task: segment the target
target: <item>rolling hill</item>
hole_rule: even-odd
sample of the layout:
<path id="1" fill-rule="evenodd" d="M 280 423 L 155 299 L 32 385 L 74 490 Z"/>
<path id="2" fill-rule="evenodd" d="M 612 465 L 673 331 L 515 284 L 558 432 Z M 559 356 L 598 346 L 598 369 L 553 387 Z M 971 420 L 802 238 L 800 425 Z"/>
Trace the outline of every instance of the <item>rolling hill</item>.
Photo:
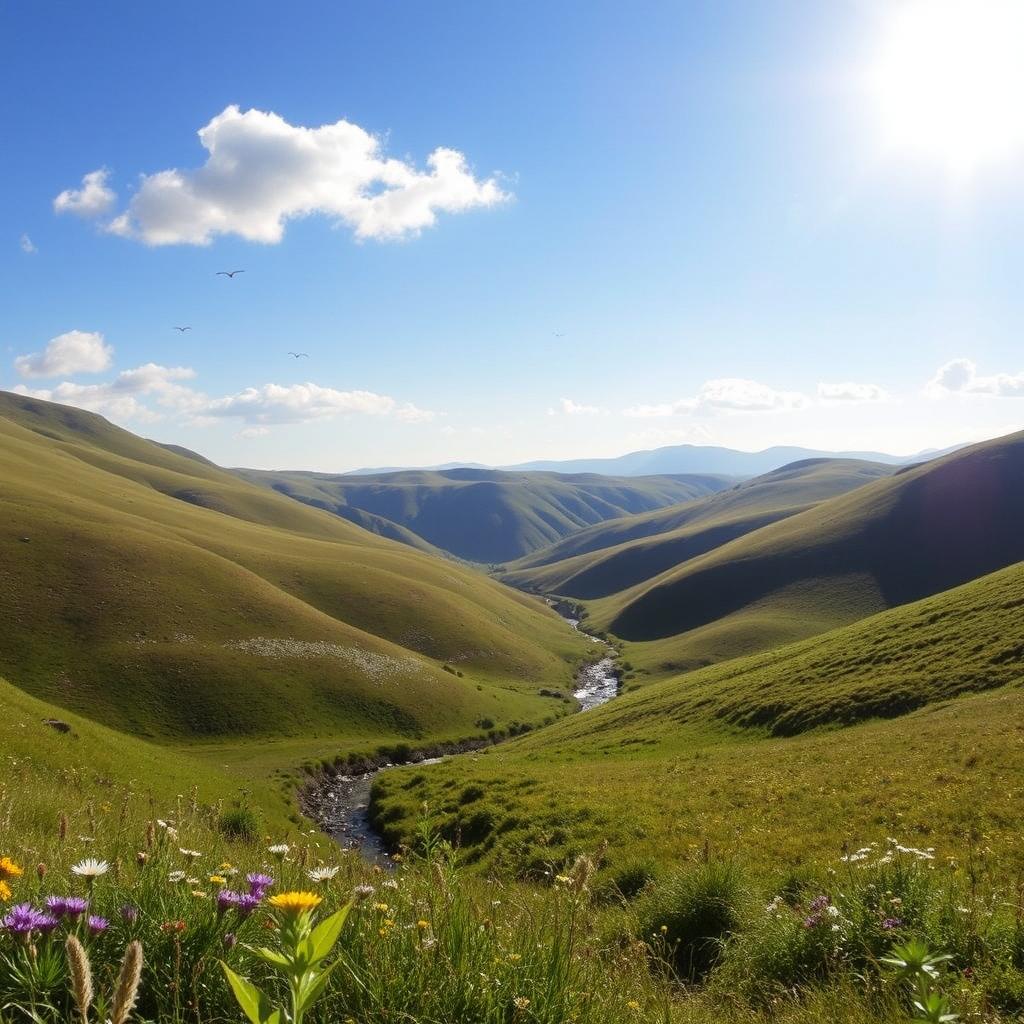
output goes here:
<path id="1" fill-rule="evenodd" d="M 588 603 L 591 624 L 626 641 L 631 662 L 656 673 L 685 670 L 811 636 L 874 613 L 942 591 L 1024 558 L 1024 434 L 1016 434 L 965 449 L 930 463 L 911 467 L 744 535 L 635 586 Z"/>
<path id="2" fill-rule="evenodd" d="M 640 515 L 614 520 L 583 530 L 512 564 L 502 578 L 512 585 L 531 590 L 584 599 L 605 596 L 630 587 L 751 531 L 802 511 L 823 500 L 839 495 L 894 472 L 893 466 L 858 461 L 816 459 L 795 463 L 702 499 Z"/>
<path id="3" fill-rule="evenodd" d="M 373 742 L 383 738 L 458 737 L 480 733 L 479 722 L 537 721 L 558 713 L 562 703 L 538 696 L 538 688 L 567 683 L 587 644 L 542 604 L 445 560 L 429 556 L 241 479 L 210 464 L 140 439 L 91 413 L 0 392 L 0 621 L 0 674 L 30 694 L 132 735 L 170 743 L 253 744 L 254 751 L 271 752 L 274 743 L 291 744 L 281 759 L 297 764 L 297 747 Z"/>
<path id="4" fill-rule="evenodd" d="M 411 838 L 415 808 L 427 802 L 443 835 L 461 836 L 467 858 L 491 870 L 533 874 L 608 842 L 607 865 L 673 863 L 709 843 L 713 849 L 769 870 L 837 857 L 845 843 L 852 848 L 887 836 L 957 854 L 963 833 L 975 830 L 1002 853 L 1023 862 L 1016 828 L 1024 803 L 1019 777 L 1024 768 L 1024 648 L 1019 620 L 1024 606 L 1024 565 L 1017 564 L 954 589 L 783 648 L 668 679 L 478 756 L 384 773 L 374 786 L 374 814 L 393 840 Z"/>
<path id="5" fill-rule="evenodd" d="M 733 480 L 716 475 L 637 477 L 620 479 L 588 474 L 519 473 L 467 468 L 436 471 L 413 471 L 367 476 L 237 470 L 239 476 L 402 541 L 410 531 L 428 544 L 471 562 L 494 564 L 515 559 L 592 524 L 701 497 L 727 487 Z"/>

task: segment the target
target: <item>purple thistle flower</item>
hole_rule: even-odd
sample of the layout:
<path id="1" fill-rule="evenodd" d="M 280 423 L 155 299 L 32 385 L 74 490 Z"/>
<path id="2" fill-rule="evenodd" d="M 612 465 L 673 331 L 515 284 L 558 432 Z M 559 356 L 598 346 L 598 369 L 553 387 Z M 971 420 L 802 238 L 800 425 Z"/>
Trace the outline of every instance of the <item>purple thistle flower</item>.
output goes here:
<path id="1" fill-rule="evenodd" d="M 137 922 L 140 913 L 138 908 L 129 904 L 125 904 L 120 909 L 120 916 L 125 923 L 132 924 Z"/>
<path id="2" fill-rule="evenodd" d="M 818 914 L 823 911 L 829 906 L 831 902 L 828 896 L 823 894 L 814 899 L 810 905 L 809 909 L 814 914 Z"/>
<path id="3" fill-rule="evenodd" d="M 226 932 L 222 938 L 222 942 L 225 949 L 229 950 L 234 948 L 237 943 L 237 936 L 231 932 Z"/>
<path id="4" fill-rule="evenodd" d="M 54 916 L 61 917 L 65 916 L 77 918 L 88 910 L 89 902 L 84 897 L 50 897 L 47 901 L 48 911 Z"/>
<path id="5" fill-rule="evenodd" d="M 37 924 L 37 928 L 41 934 L 48 934 L 52 932 L 59 926 L 60 922 L 58 918 L 48 914 L 41 914 Z"/>
<path id="6" fill-rule="evenodd" d="M 45 901 L 46 911 L 57 919 L 65 915 L 66 909 L 65 904 L 66 902 L 64 897 L 56 896 L 48 896 Z"/>
<path id="7" fill-rule="evenodd" d="M 107 930 L 109 926 L 109 921 L 102 917 L 95 915 L 89 915 L 87 925 L 89 932 L 94 935 L 98 935 Z"/>
<path id="8" fill-rule="evenodd" d="M 237 903 L 236 908 L 241 916 L 246 917 L 252 913 L 260 905 L 262 898 L 262 894 L 258 895 L 249 893 L 240 895 Z"/>
<path id="9" fill-rule="evenodd" d="M 264 874 L 258 873 L 250 873 L 246 876 L 250 887 L 250 893 L 260 899 L 265 895 L 266 890 L 272 887 L 275 883 L 273 878 Z"/>
<path id="10" fill-rule="evenodd" d="M 809 916 L 804 920 L 803 925 L 805 929 L 812 929 L 818 926 L 822 920 L 822 915 L 816 913 Z"/>
<path id="11" fill-rule="evenodd" d="M 888 917 L 883 920 L 881 926 L 883 930 L 893 930 L 902 927 L 903 923 L 902 919 L 893 917 Z"/>
<path id="12" fill-rule="evenodd" d="M 2 921 L 3 928 L 15 935 L 27 936 L 47 920 L 48 916 L 36 910 L 27 902 L 13 907 Z"/>
<path id="13" fill-rule="evenodd" d="M 241 894 L 231 890 L 223 889 L 217 892 L 216 899 L 217 911 L 219 915 L 223 914 L 233 907 L 237 907 L 241 898 Z"/>

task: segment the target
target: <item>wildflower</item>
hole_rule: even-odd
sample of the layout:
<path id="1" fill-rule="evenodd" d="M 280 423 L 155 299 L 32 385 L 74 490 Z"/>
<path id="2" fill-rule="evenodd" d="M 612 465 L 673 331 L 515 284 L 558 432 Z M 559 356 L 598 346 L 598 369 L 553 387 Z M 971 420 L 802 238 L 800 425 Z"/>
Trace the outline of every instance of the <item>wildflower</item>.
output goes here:
<path id="1" fill-rule="evenodd" d="M 76 918 L 87 912 L 89 905 L 88 900 L 81 897 L 66 897 L 52 896 L 47 898 L 45 902 L 47 913 L 58 918 L 65 917 Z"/>
<path id="2" fill-rule="evenodd" d="M 23 874 L 23 869 L 18 865 L 8 856 L 4 856 L 0 858 L 0 880 L 7 881 L 7 880 L 19 877 Z"/>
<path id="3" fill-rule="evenodd" d="M 518 1010 L 526 1010 L 531 1005 L 531 1001 L 527 997 L 518 996 L 513 999 L 513 1006 Z"/>
<path id="4" fill-rule="evenodd" d="M 168 873 L 168 880 L 172 883 L 178 883 L 185 880 L 186 876 L 186 872 L 179 870 L 175 870 Z"/>
<path id="5" fill-rule="evenodd" d="M 664 924 L 660 926 L 659 931 L 662 936 L 667 935 L 668 931 L 668 927 Z"/>
<path id="6" fill-rule="evenodd" d="M 59 919 L 49 914 L 41 914 L 37 923 L 37 928 L 41 934 L 48 934 L 56 930 L 60 923 Z"/>
<path id="7" fill-rule="evenodd" d="M 234 948 L 237 943 L 237 936 L 231 932 L 226 932 L 222 938 L 222 943 L 225 949 L 230 950 Z"/>
<path id="8" fill-rule="evenodd" d="M 364 884 L 359 884 L 353 890 L 353 896 L 356 902 L 362 902 L 374 895 L 375 889 L 372 885 Z"/>
<path id="9" fill-rule="evenodd" d="M 396 879 L 387 879 L 381 883 L 382 887 L 397 890 L 401 887 L 399 883 Z"/>
<path id="10" fill-rule="evenodd" d="M 641 1007 L 639 1002 L 636 1000 L 629 1000 L 626 1004 L 627 1008 L 632 1011 L 637 1012 L 639 1011 Z"/>
<path id="11" fill-rule="evenodd" d="M 84 878 L 91 883 L 97 878 L 107 873 L 109 869 L 109 864 L 104 860 L 99 860 L 95 858 L 86 858 L 71 867 L 71 871 L 75 874 Z"/>
<path id="12" fill-rule="evenodd" d="M 136 855 L 137 864 L 141 867 L 146 865 L 149 856 L 147 852 L 143 851 L 139 851 Z"/>
<path id="13" fill-rule="evenodd" d="M 202 856 L 201 852 L 191 849 L 183 848 L 179 848 L 179 852 L 189 864 L 198 859 Z"/>
<path id="14" fill-rule="evenodd" d="M 386 913 L 389 911 L 389 907 L 386 903 L 378 902 L 374 904 L 372 908 L 382 913 Z"/>
<path id="15" fill-rule="evenodd" d="M 268 852 L 280 862 L 290 852 L 290 846 L 285 843 L 281 843 L 268 846 Z"/>
<path id="16" fill-rule="evenodd" d="M 238 907 L 241 898 L 241 894 L 228 889 L 221 889 L 216 896 L 217 913 L 220 915 L 226 912 L 230 909 Z"/>
<path id="17" fill-rule="evenodd" d="M 903 923 L 902 919 L 895 917 L 887 917 L 882 922 L 881 926 L 884 931 L 893 930 L 902 927 Z"/>
<path id="18" fill-rule="evenodd" d="M 313 909 L 320 904 L 323 898 L 310 892 L 298 891 L 290 891 L 275 895 L 268 901 L 271 906 L 288 916 L 298 916 Z"/>
<path id="19" fill-rule="evenodd" d="M 778 912 L 782 906 L 783 901 L 781 895 L 777 895 L 765 906 L 765 912 L 768 914 L 772 914 Z"/>
<path id="20" fill-rule="evenodd" d="M 831 901 L 829 897 L 823 894 L 815 898 L 810 904 L 809 909 L 812 913 L 819 913 L 825 910 L 830 905 Z"/>
<path id="21" fill-rule="evenodd" d="M 559 874 L 555 876 L 555 883 L 561 885 L 571 885 L 573 880 L 571 877 L 564 875 Z"/>
<path id="22" fill-rule="evenodd" d="M 90 934 L 97 935 L 107 930 L 110 922 L 106 919 L 97 915 L 90 915 L 87 920 L 87 927 Z"/>
<path id="23" fill-rule="evenodd" d="M 183 920 L 177 920 L 162 923 L 160 927 L 162 932 L 169 933 L 180 934 L 186 930 L 186 922 Z"/>
<path id="24" fill-rule="evenodd" d="M 226 877 L 216 874 L 214 874 L 209 877 L 209 882 L 216 885 L 221 886 L 225 885 L 227 881 Z"/>
<path id="25" fill-rule="evenodd" d="M 318 883 L 331 880 L 338 874 L 339 869 L 336 865 L 329 867 L 319 867 L 311 869 L 306 873 L 311 881 Z"/>
<path id="26" fill-rule="evenodd" d="M 821 923 L 822 919 L 821 915 L 817 913 L 810 915 L 803 920 L 803 928 L 810 930 L 816 927 Z"/>
<path id="27" fill-rule="evenodd" d="M 12 891 L 7 882 L 0 879 L 0 902 L 7 902 L 12 896 Z"/>
<path id="28" fill-rule="evenodd" d="M 262 895 L 258 896 L 250 893 L 240 894 L 236 907 L 237 910 L 241 916 L 246 917 L 254 911 L 260 904 L 262 899 Z"/>
<path id="29" fill-rule="evenodd" d="M 196 898 L 202 899 L 206 898 L 207 894 L 204 890 L 193 889 L 191 895 Z"/>
<path id="30" fill-rule="evenodd" d="M 267 875 L 258 873 L 251 873 L 247 875 L 247 879 L 250 889 L 250 893 L 260 899 L 262 899 L 267 889 L 271 888 L 275 884 L 274 879 Z"/>
<path id="31" fill-rule="evenodd" d="M 518 963 L 522 960 L 522 956 L 517 953 L 509 953 L 507 958 L 510 962 L 514 963 Z"/>
<path id="32" fill-rule="evenodd" d="M 422 931 L 428 930 L 430 927 L 430 922 L 424 919 L 418 920 L 416 925 L 419 930 Z"/>
<path id="33" fill-rule="evenodd" d="M 120 915 L 123 921 L 128 924 L 134 924 L 138 920 L 140 912 L 138 908 L 129 904 L 125 904 L 120 909 Z"/>
<path id="34" fill-rule="evenodd" d="M 12 934 L 20 936 L 27 939 L 31 932 L 38 929 L 47 916 L 36 910 L 28 903 L 23 903 L 15 906 L 0 922 L 3 928 Z"/>

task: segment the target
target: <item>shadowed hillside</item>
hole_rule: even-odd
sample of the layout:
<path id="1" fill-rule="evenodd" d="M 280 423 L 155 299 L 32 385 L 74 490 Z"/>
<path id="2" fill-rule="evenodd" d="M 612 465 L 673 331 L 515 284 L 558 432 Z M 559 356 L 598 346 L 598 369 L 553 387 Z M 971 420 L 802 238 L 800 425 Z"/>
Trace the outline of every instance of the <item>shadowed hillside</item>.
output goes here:
<path id="1" fill-rule="evenodd" d="M 465 468 L 439 471 L 410 471 L 364 476 L 295 472 L 235 471 L 244 478 L 363 525 L 368 515 L 414 533 L 430 544 L 469 561 L 493 564 L 515 559 L 592 524 L 693 499 L 721 490 L 733 481 L 713 474 L 622 478 L 585 474 L 570 476 L 551 473 L 512 473 L 495 470 Z"/>
<path id="2" fill-rule="evenodd" d="M 804 460 L 700 500 L 591 527 L 514 563 L 504 581 L 527 589 L 585 599 L 605 596 L 632 586 L 749 532 L 804 510 L 821 501 L 842 494 L 894 472 L 886 465 L 848 460 Z"/>

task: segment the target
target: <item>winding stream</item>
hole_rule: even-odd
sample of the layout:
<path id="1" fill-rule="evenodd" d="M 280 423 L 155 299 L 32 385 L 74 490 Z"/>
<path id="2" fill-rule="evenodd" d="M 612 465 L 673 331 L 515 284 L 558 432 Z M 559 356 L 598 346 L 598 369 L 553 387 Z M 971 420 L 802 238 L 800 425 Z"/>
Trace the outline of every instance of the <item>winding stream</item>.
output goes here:
<path id="1" fill-rule="evenodd" d="M 368 812 L 373 779 L 379 772 L 395 766 L 388 762 L 372 770 L 352 775 L 324 776 L 305 790 L 303 802 L 304 810 L 344 849 L 357 850 L 363 858 L 375 864 L 386 865 L 390 863 L 388 851 L 370 823 Z M 609 656 L 583 666 L 576 674 L 574 696 L 579 704 L 579 712 L 585 712 L 606 703 L 618 694 L 619 682 L 613 658 Z M 566 606 L 550 600 L 548 604 L 576 630 L 580 622 Z M 413 763 L 427 765 L 439 762 L 443 757 L 431 757 Z M 604 641 L 590 636 L 591 641 L 612 650 Z"/>

